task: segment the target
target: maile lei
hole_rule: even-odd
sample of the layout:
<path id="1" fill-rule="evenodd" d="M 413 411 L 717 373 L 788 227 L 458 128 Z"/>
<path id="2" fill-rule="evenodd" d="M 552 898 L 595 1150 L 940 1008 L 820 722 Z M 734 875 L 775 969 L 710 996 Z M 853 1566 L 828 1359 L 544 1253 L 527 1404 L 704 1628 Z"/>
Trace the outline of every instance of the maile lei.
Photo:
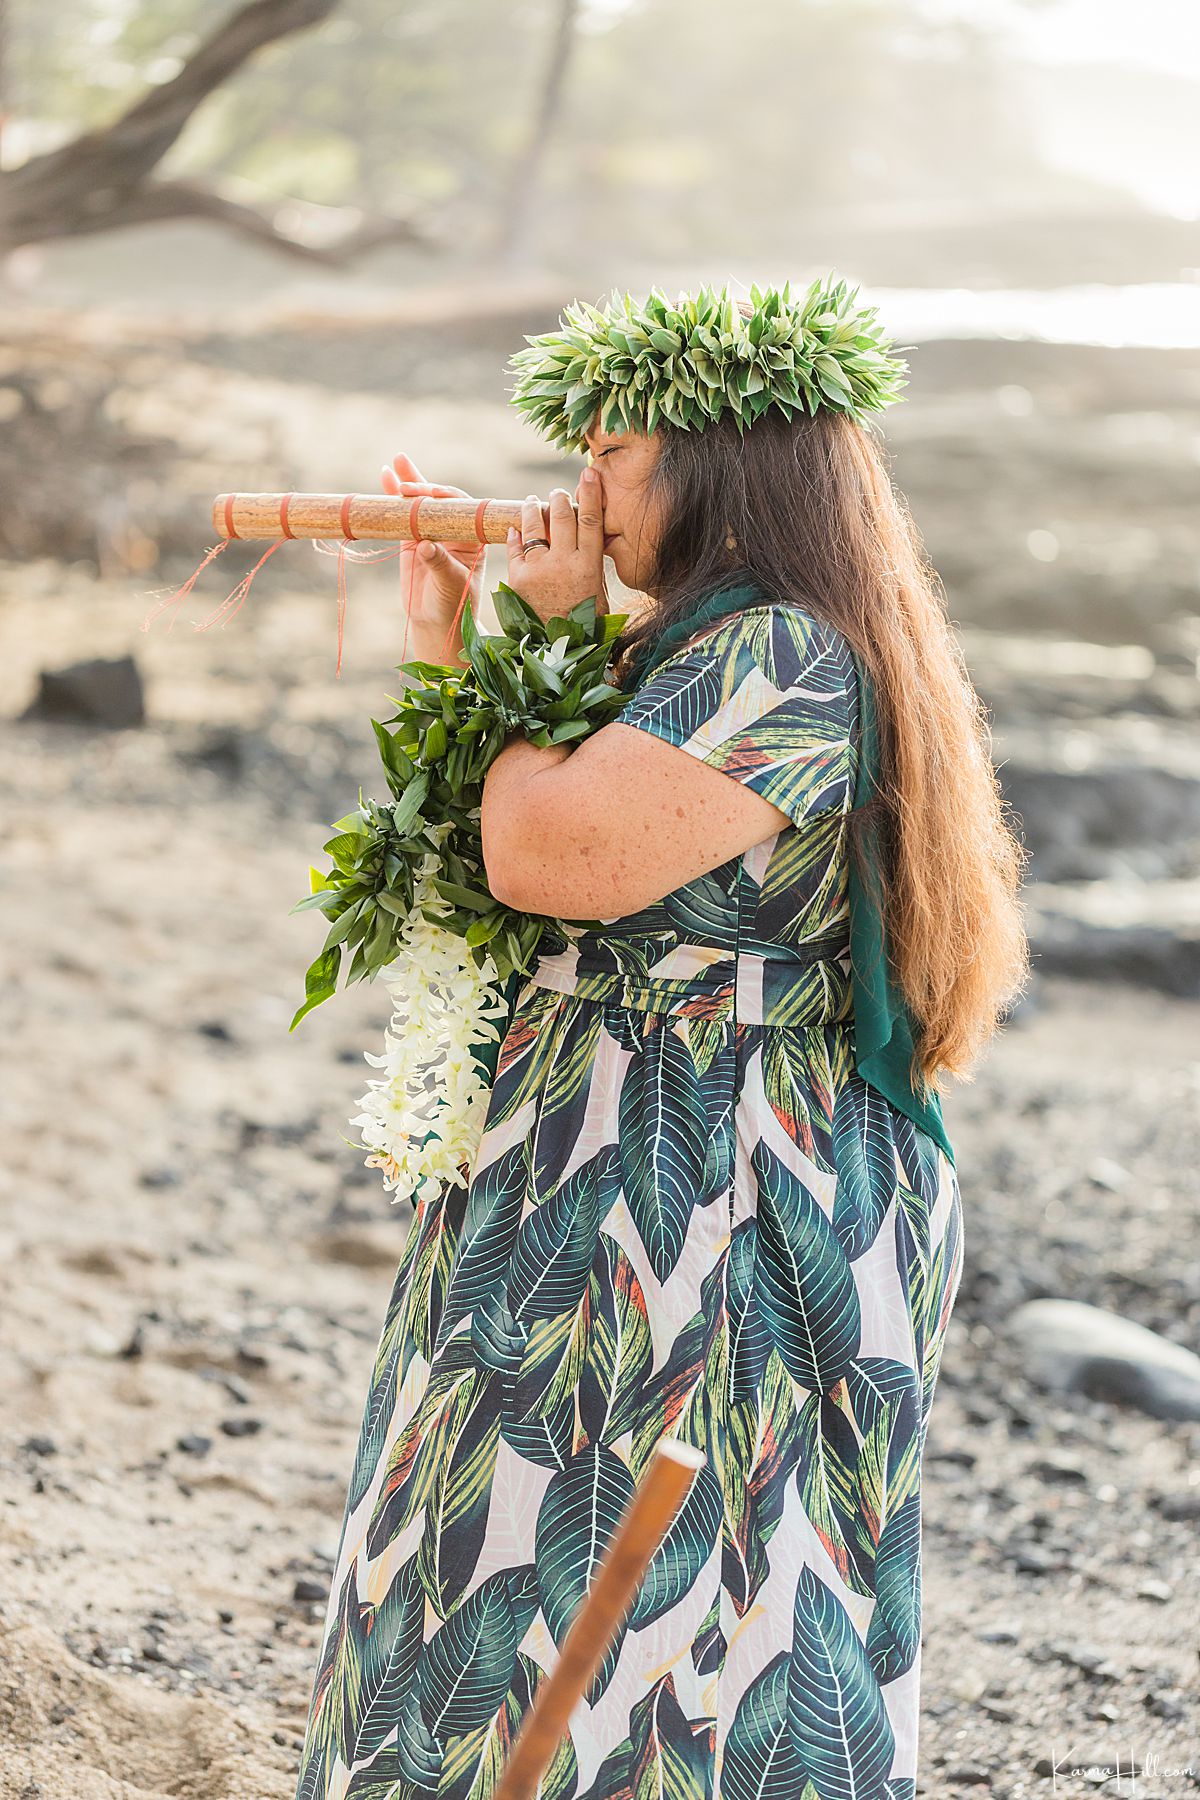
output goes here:
<path id="1" fill-rule="evenodd" d="M 427 1198 L 445 1185 L 465 1185 L 486 1114 L 489 1086 L 479 1049 L 496 1041 L 507 1006 L 503 991 L 516 971 L 527 973 L 550 920 L 511 909 L 489 894 L 480 827 L 483 782 L 488 768 L 514 730 L 543 746 L 580 739 L 610 720 L 629 696 L 605 681 L 613 641 L 626 623 L 625 614 L 597 614 L 595 597 L 546 622 L 504 581 L 493 595 L 501 635 L 482 634 L 467 607 L 461 616 L 465 668 L 416 660 L 397 666 L 407 684 L 391 720 L 372 721 L 390 793 L 388 800 L 364 799 L 336 824 L 324 849 L 333 862 L 327 873 L 310 870 L 312 891 L 291 910 L 318 909 L 330 923 L 324 945 L 306 973 L 306 996 L 289 1029 L 334 993 L 346 958 L 345 983 L 382 977 L 393 1003 L 382 1054 L 364 1053 L 377 1070 L 350 1123 L 360 1128 L 367 1166 L 379 1168 L 394 1200 Z M 573 922 L 578 930 L 601 921 Z"/>

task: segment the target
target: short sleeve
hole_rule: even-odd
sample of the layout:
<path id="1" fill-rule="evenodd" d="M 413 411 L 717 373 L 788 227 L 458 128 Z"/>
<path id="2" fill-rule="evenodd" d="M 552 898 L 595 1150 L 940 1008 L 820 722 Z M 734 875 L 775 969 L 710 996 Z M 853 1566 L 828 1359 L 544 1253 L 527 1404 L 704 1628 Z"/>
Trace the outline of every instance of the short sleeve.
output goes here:
<path id="1" fill-rule="evenodd" d="M 857 758 L 857 681 L 849 643 L 836 628 L 795 605 L 777 604 L 749 609 L 721 623 L 700 640 L 667 658 L 615 716 L 613 721 L 651 732 L 756 791 L 799 824 L 814 814 L 848 810 L 852 806 Z"/>

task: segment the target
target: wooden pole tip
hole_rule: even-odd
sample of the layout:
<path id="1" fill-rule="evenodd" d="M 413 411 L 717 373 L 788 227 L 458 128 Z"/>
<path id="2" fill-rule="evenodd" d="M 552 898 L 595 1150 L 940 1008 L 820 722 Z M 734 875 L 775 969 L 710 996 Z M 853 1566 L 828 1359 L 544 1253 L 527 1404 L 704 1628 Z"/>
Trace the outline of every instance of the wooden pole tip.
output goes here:
<path id="1" fill-rule="evenodd" d="M 664 1438 L 659 1441 L 657 1447 L 658 1454 L 686 1468 L 697 1471 L 705 1465 L 707 1459 L 700 1449 L 677 1440 Z"/>

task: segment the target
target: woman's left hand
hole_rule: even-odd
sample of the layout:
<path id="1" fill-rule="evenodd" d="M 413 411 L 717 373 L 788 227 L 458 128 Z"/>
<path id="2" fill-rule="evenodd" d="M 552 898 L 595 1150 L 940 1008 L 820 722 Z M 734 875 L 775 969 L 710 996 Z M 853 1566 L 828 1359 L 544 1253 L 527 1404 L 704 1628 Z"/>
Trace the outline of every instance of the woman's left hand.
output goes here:
<path id="1" fill-rule="evenodd" d="M 577 488 L 578 515 L 565 488 L 555 488 L 549 497 L 549 526 L 538 497 L 531 495 L 522 504 L 520 532 L 511 527 L 507 539 L 508 561 L 507 582 L 543 620 L 566 614 L 583 601 L 595 595 L 598 615 L 609 611 L 604 579 L 604 532 L 602 483 L 591 468 L 584 470 Z"/>

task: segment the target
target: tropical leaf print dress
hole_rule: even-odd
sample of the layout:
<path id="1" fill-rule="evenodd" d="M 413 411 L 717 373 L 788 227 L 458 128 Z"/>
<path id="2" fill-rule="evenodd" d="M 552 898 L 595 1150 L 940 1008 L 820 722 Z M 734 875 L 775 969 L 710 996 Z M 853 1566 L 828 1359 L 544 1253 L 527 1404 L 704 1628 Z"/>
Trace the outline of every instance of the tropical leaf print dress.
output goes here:
<path id="1" fill-rule="evenodd" d="M 845 638 L 798 606 L 771 603 L 732 617 L 662 663 L 617 715 L 765 795 L 790 821 L 778 834 L 640 912 L 590 932 L 561 924 L 521 991 L 501 1055 L 471 1181 L 415 1211 L 382 1329 L 347 1499 L 299 1778 L 298 1800 L 486 1800 L 657 1440 L 666 1434 L 701 1448 L 706 1460 L 539 1789 L 543 1800 L 912 1800 L 916 1782 L 921 1621 L 921 1464 L 930 1409 L 963 1256 L 962 1206 L 946 1152 L 856 1073 L 851 1010 L 846 827 L 857 757 L 858 680 Z"/>

